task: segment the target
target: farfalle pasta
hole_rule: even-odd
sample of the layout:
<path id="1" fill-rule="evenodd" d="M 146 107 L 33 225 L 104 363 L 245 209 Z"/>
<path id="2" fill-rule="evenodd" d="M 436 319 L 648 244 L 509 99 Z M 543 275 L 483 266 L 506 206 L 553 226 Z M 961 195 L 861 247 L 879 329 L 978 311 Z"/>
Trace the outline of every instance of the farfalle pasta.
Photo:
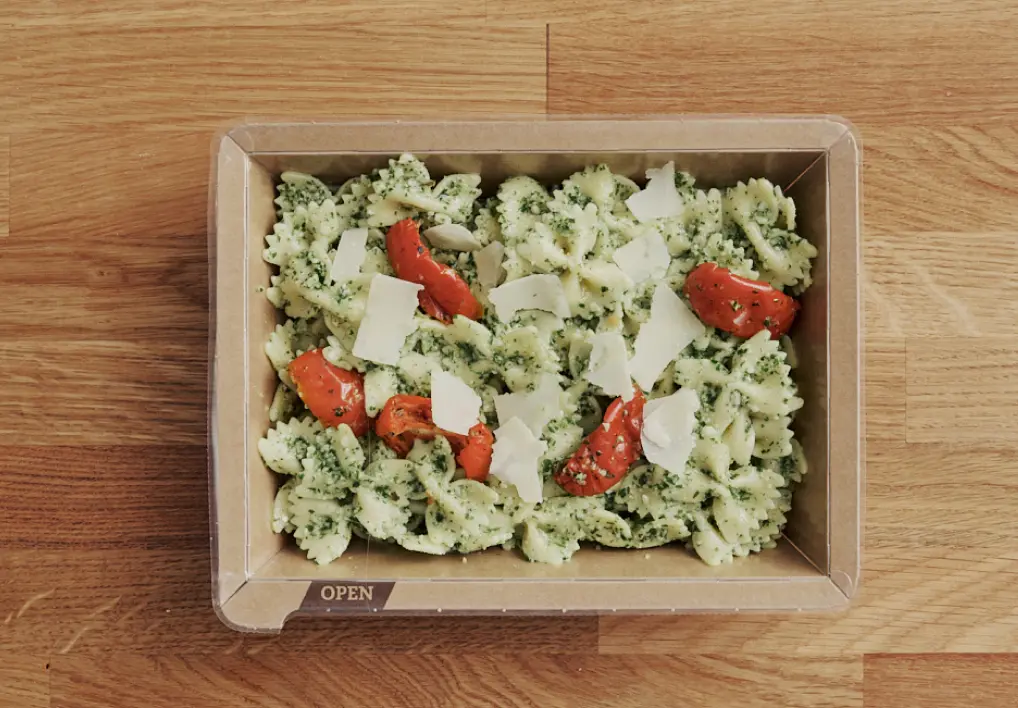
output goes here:
<path id="1" fill-rule="evenodd" d="M 265 464 L 283 479 L 273 509 L 274 530 L 290 534 L 315 563 L 329 563 L 342 555 L 355 535 L 425 554 L 469 553 L 490 548 L 517 549 L 534 562 L 562 563 L 584 543 L 639 549 L 680 542 L 713 565 L 774 546 L 806 466 L 791 423 L 802 404 L 772 310 L 809 288 L 815 247 L 795 233 L 795 205 L 774 184 L 758 178 L 724 189 L 702 189 L 670 164 L 650 171 L 644 187 L 602 165 L 591 166 L 550 187 L 524 175 L 507 179 L 485 198 L 476 174 L 454 174 L 435 180 L 422 161 L 405 154 L 373 172 L 333 187 L 311 175 L 285 172 L 278 189 L 278 221 L 266 240 L 264 259 L 278 268 L 265 294 L 284 316 L 264 347 L 279 380 L 269 413 L 271 425 L 258 447 Z M 732 311 L 703 316 L 689 296 L 690 274 L 708 264 L 743 295 L 712 304 Z M 393 226 L 409 222 L 423 237 L 418 271 L 393 260 Z M 382 311 L 370 293 L 402 284 L 415 290 L 421 308 L 413 312 Z M 482 312 L 477 318 L 444 311 L 434 284 L 441 275 Z M 596 437 L 632 411 L 619 438 L 621 471 L 596 461 L 604 442 Z M 403 337 L 365 347 L 367 320 L 384 315 L 407 327 Z M 321 415 L 332 377 L 353 383 L 354 399 L 329 399 L 327 416 Z M 455 377 L 472 395 L 435 390 L 436 373 Z M 313 353 L 317 380 L 294 374 L 294 362 Z M 737 336 L 759 304 L 761 325 L 753 336 Z M 464 430 L 440 429 L 433 419 L 452 411 Z M 416 415 L 416 426 L 391 427 L 398 416 Z M 373 353 L 384 344 L 393 348 L 389 364 Z M 739 327 L 710 326 L 721 319 L 739 322 Z"/>

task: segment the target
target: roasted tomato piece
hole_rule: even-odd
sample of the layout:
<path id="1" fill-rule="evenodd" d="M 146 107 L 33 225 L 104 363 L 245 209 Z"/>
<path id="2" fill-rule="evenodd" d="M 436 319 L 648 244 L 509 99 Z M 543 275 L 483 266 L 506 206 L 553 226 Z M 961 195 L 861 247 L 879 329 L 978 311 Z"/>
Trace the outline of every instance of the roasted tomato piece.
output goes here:
<path id="1" fill-rule="evenodd" d="M 619 482 L 642 453 L 641 436 L 645 398 L 640 390 L 635 390 L 634 396 L 628 403 L 619 398 L 607 407 L 602 423 L 585 439 L 576 452 L 556 474 L 555 480 L 563 489 L 576 496 L 590 496 L 603 493 Z"/>
<path id="2" fill-rule="evenodd" d="M 683 288 L 693 310 L 704 323 L 747 339 L 764 329 L 769 330 L 774 338 L 779 337 L 789 330 L 800 307 L 797 301 L 766 283 L 741 277 L 714 263 L 703 263 L 689 273 Z"/>
<path id="3" fill-rule="evenodd" d="M 327 361 L 320 349 L 314 349 L 294 359 L 287 369 L 296 386 L 298 394 L 310 410 L 324 425 L 332 428 L 346 423 L 355 435 L 361 436 L 369 432 L 370 420 L 366 411 L 363 378 L 359 373 L 336 366 Z"/>
<path id="4" fill-rule="evenodd" d="M 457 463 L 463 468 L 468 478 L 483 482 L 487 478 L 491 460 L 494 438 L 487 426 L 479 422 L 471 428 L 467 436 L 443 430 L 433 422 L 430 398 L 400 394 L 388 399 L 377 419 L 375 429 L 382 441 L 402 457 L 409 453 L 417 439 L 430 440 L 439 435 L 446 437 L 456 456 Z"/>
<path id="5" fill-rule="evenodd" d="M 385 241 L 389 260 L 398 278 L 423 285 L 425 289 L 419 293 L 419 304 L 430 316 L 445 322 L 451 322 L 454 315 L 461 315 L 473 320 L 479 320 L 483 315 L 483 309 L 465 281 L 453 268 L 437 262 L 432 257 L 429 249 L 422 241 L 418 224 L 411 219 L 406 219 L 391 226 Z"/>

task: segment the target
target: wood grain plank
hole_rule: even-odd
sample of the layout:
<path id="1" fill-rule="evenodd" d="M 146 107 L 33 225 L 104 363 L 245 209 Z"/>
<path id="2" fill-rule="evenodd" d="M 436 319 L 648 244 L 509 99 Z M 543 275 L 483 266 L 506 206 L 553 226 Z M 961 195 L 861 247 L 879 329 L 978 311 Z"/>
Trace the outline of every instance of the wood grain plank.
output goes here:
<path id="1" fill-rule="evenodd" d="M 185 126 L 220 127 L 226 122 L 258 115 L 288 118 L 392 117 L 543 112 L 545 108 L 545 32 L 536 28 L 489 28 L 472 25 L 432 23 L 415 27 L 428 42 L 407 42 L 405 28 L 394 24 L 349 27 L 339 17 L 332 22 L 288 27 L 266 26 L 199 28 L 164 25 L 150 28 L 125 25 L 98 28 L 68 26 L 14 27 L 11 42 L 19 60 L 0 67 L 0 79 L 19 85 L 12 123 L 19 129 L 60 126 L 147 125 L 152 128 Z M 400 51 L 383 51 L 397 45 Z"/>
<path id="2" fill-rule="evenodd" d="M 864 393 L 865 397 L 865 435 L 871 451 L 882 441 L 905 442 L 905 359 L 906 351 L 904 339 L 882 339 L 868 338 L 865 345 Z"/>
<path id="3" fill-rule="evenodd" d="M 867 333 L 877 337 L 906 335 L 917 339 L 952 335 L 992 338 L 1018 331 L 1018 312 L 1007 304 L 1018 298 L 1018 231 L 991 233 L 968 230 L 952 232 L 902 232 L 870 239 L 865 248 L 867 273 L 866 278 Z"/>
<path id="4" fill-rule="evenodd" d="M 326 0 L 308 0 L 283 6 L 272 2 L 229 0 L 212 4 L 187 0 L 161 0 L 157 2 L 142 2 L 138 0 L 118 0 L 100 3 L 71 3 L 58 0 L 35 2 L 28 0 L 10 0 L 6 18 L 15 26 L 98 26 L 114 28 L 125 25 L 155 27 L 166 25 L 206 27 L 213 26 L 305 26 L 342 21 L 344 25 L 383 25 L 389 23 L 411 26 L 421 22 L 449 22 L 456 21 L 476 23 L 484 19 L 483 6 L 446 0 L 345 0 L 340 4 Z"/>
<path id="5" fill-rule="evenodd" d="M 16 652 L 0 652 L 0 708 L 50 708 L 49 662 L 40 656 L 31 656 Z"/>
<path id="6" fill-rule="evenodd" d="M 12 446 L 78 445 L 204 445 L 207 437 L 207 348 L 204 341 L 139 343 L 108 341 L 80 341 L 57 347 L 47 342 L 0 341 L 0 380 L 5 381 L 5 394 L 0 403 L 0 448 Z M 46 406 L 36 405 L 42 385 L 46 391 Z M 53 411 L 59 411 L 59 424 L 54 425 Z"/>
<path id="7" fill-rule="evenodd" d="M 1018 337 L 1011 336 L 973 338 L 949 337 L 908 341 L 906 355 L 906 438 L 909 443 L 933 442 L 1004 443 L 1012 445 L 1018 444 L 1018 434 L 1013 423 L 1018 417 Z"/>
<path id="8" fill-rule="evenodd" d="M 0 18 L 0 81 L 0 85 L 13 88 L 14 84 L 9 82 L 2 82 L 5 67 L 15 60 L 15 54 L 11 45 L 13 27 L 5 16 Z M 13 111 L 15 104 L 14 90 L 0 91 L 0 131 L 5 135 L 9 134 L 14 115 Z"/>
<path id="9" fill-rule="evenodd" d="M 0 262 L 0 276 L 11 299 L 19 303 L 0 323 L 0 338 L 51 340 L 56 329 L 63 339 L 112 339 L 151 343 L 155 341 L 190 342 L 197 348 L 203 348 L 208 322 L 208 281 L 206 221 L 210 136 L 206 131 L 153 131 L 107 129 L 84 131 L 34 131 L 15 135 L 12 142 L 12 197 L 19 206 L 11 218 L 12 237 Z M 112 169 L 96 173 L 100 165 L 117 165 Z"/>
<path id="10" fill-rule="evenodd" d="M 595 653 L 597 644 L 597 620 L 593 617 L 382 617 L 322 619 L 295 618 L 279 636 L 239 634 L 225 627 L 212 611 L 208 549 L 182 551 L 126 549 L 23 550 L 0 549 L 0 619 L 12 617 L 0 632 L 0 652 L 19 652 L 43 655 L 99 655 L 114 651 L 152 655 L 181 653 L 259 655 L 283 662 L 322 649 L 344 654 L 387 653 L 414 654 L 545 653 Z"/>
<path id="11" fill-rule="evenodd" d="M 923 239 L 925 235 L 914 232 L 1013 233 L 1018 215 L 1018 130 L 1015 125 L 923 125 L 929 121 L 922 119 L 908 125 L 884 125 L 863 132 L 864 200 L 867 233 L 879 232 L 878 243 L 888 239 Z"/>
<path id="12" fill-rule="evenodd" d="M 9 236 L 10 206 L 10 135 L 0 135 L 0 239 Z"/>
<path id="13" fill-rule="evenodd" d="M 1018 683 L 1018 655 L 956 655 L 932 656 L 911 654 L 907 655 L 877 655 L 865 657 L 863 682 L 867 708 L 898 708 L 902 706 L 913 708 L 955 708 L 959 706 L 983 706 L 987 708 L 1014 706 L 1016 698 L 1015 688 Z"/>
<path id="14" fill-rule="evenodd" d="M 1010 5 L 991 23 L 919 13 L 902 5 L 903 13 L 893 21 L 880 16 L 844 24 L 826 19 L 809 21 L 804 14 L 815 11 L 812 4 L 800 3 L 797 15 L 785 12 L 785 2 L 755 3 L 752 12 L 720 12 L 713 3 L 702 3 L 666 22 L 626 23 L 570 23 L 550 25 L 548 103 L 550 113 L 654 113 L 783 112 L 849 115 L 859 126 L 918 124 L 926 126 L 959 124 L 1010 125 L 1018 102 L 1018 86 L 1010 79 L 1018 68 L 1018 57 L 1009 49 L 1018 24 L 1018 14 Z M 964 63 L 955 59 L 964 52 Z"/>
<path id="15" fill-rule="evenodd" d="M 908 549 L 917 547 L 990 548 L 1006 551 L 1013 549 L 1018 538 L 1018 479 L 1007 471 L 1018 468 L 1018 447 L 989 447 L 946 442 L 922 444 L 880 444 L 870 446 L 867 464 L 866 548 Z"/>
<path id="16" fill-rule="evenodd" d="M 166 126 L 158 129 L 97 127 L 86 130 L 27 130 L 15 134 L 11 142 L 12 196 L 18 207 L 12 215 L 12 230 L 19 238 L 14 253 L 24 254 L 30 251 L 46 256 L 58 250 L 70 249 L 77 255 L 89 249 L 105 249 L 107 254 L 114 248 L 143 242 L 147 247 L 160 238 L 203 235 L 207 225 L 208 184 L 213 134 L 202 128 L 173 128 Z M 32 275 L 45 282 L 56 273 L 44 267 Z M 12 267 L 4 276 L 17 274 Z M 197 251 L 189 255 L 200 261 Z"/>
<path id="17" fill-rule="evenodd" d="M 676 684 L 683 687 L 684 700 L 699 706 L 862 706 L 862 664 L 860 659 L 808 660 L 792 664 L 777 657 L 724 657 L 565 656 L 553 658 L 531 655 L 475 655 L 433 656 L 349 655 L 334 652 L 305 655 L 300 662 L 282 661 L 264 656 L 202 658 L 170 656 L 153 659 L 125 656 L 56 659 L 53 668 L 53 708 L 94 708 L 111 705 L 177 706 L 182 697 L 188 706 L 248 705 L 270 707 L 324 705 L 370 708 L 414 706 L 495 706 L 504 707 L 577 705 L 618 708 L 664 704 L 673 699 Z M 337 690 L 337 677 L 342 677 L 342 690 Z"/>
<path id="18" fill-rule="evenodd" d="M 76 260 L 72 251 L 54 251 L 38 257 L 39 270 L 22 269 L 3 290 L 6 297 L 21 304 L 0 322 L 0 339 L 16 336 L 20 342 L 47 342 L 58 330 L 63 341 L 114 340 L 159 346 L 160 341 L 186 342 L 199 349 L 207 346 L 209 314 L 208 301 L 207 266 L 193 256 L 204 250 L 204 236 L 155 240 L 148 249 L 144 245 L 89 249 Z M 59 274 L 36 285 L 26 281 L 39 280 L 40 271 L 50 269 Z M 2 270 L 13 270 L 18 259 L 11 257 Z M 125 298 L 125 288 L 130 288 L 130 296 Z"/>
<path id="19" fill-rule="evenodd" d="M 799 656 L 830 656 L 882 652 L 1018 652 L 1018 614 L 1015 610 L 1015 588 L 1018 577 L 1018 553 L 977 547 L 963 549 L 915 548 L 907 550 L 867 547 L 861 591 L 850 610 L 840 614 L 659 617 L 602 617 L 600 628 L 600 646 L 602 653 L 617 654 L 718 653 L 779 654 Z"/>
<path id="20" fill-rule="evenodd" d="M 864 268 L 861 275 L 863 292 L 864 322 L 864 338 L 868 340 L 897 338 L 903 345 L 908 322 L 889 292 L 900 290 L 897 279 L 892 271 L 888 269 L 885 260 L 897 259 L 897 254 L 885 258 L 885 253 L 891 249 L 878 239 L 869 239 L 863 245 Z"/>
<path id="21" fill-rule="evenodd" d="M 861 31 L 877 23 L 899 23 L 907 21 L 917 26 L 935 25 L 950 22 L 999 20 L 1007 16 L 1009 5 L 991 0 L 969 0 L 963 7 L 949 4 L 917 4 L 908 0 L 857 0 L 848 6 L 824 0 L 819 3 L 809 0 L 761 0 L 754 3 L 752 16 L 784 21 L 786 35 L 790 28 L 815 27 L 842 27 L 849 31 Z M 745 5 L 737 0 L 688 0 L 680 4 L 661 3 L 656 0 L 630 0 L 623 4 L 609 0 L 486 0 L 486 16 L 488 23 L 532 25 L 614 22 L 649 23 L 673 26 L 685 26 L 684 20 L 705 22 L 711 19 L 723 22 L 728 15 L 745 13 Z M 715 23 L 700 25 L 713 32 Z"/>
<path id="22" fill-rule="evenodd" d="M 5 523 L 0 526 L 0 544 L 9 549 L 35 549 L 162 548 L 207 550 L 208 542 L 207 458 L 205 445 L 168 447 L 155 445 L 142 448 L 81 446 L 7 447 L 0 458 L 0 495 L 21 500 L 5 510 Z M 39 523 L 40 517 L 49 523 Z"/>

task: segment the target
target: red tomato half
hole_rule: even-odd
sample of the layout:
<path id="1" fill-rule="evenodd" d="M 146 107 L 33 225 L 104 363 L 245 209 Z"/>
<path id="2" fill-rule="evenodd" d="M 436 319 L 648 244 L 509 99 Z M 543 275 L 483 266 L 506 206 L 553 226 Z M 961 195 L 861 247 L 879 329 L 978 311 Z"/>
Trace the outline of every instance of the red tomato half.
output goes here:
<path id="1" fill-rule="evenodd" d="M 800 307 L 796 300 L 764 282 L 751 280 L 736 275 L 714 263 L 703 263 L 690 272 L 684 286 L 684 291 L 694 311 L 704 323 L 747 339 L 765 329 L 770 330 L 772 337 L 779 337 L 789 330 Z"/>
<path id="2" fill-rule="evenodd" d="M 586 438 L 573 456 L 556 474 L 555 480 L 563 489 L 576 496 L 589 496 L 601 494 L 619 482 L 642 453 L 641 436 L 645 398 L 637 388 L 634 396 L 628 403 L 619 398 L 607 407 L 602 423 Z"/>
<path id="3" fill-rule="evenodd" d="M 387 254 L 397 277 L 424 286 L 424 290 L 419 293 L 419 304 L 428 314 L 437 319 L 449 323 L 454 315 L 461 315 L 478 321 L 483 315 L 483 308 L 471 292 L 467 284 L 453 268 L 434 261 L 427 246 L 423 244 L 417 223 L 409 218 L 390 226 L 386 239 Z"/>
<path id="4" fill-rule="evenodd" d="M 453 320 L 451 315 L 445 311 L 426 290 L 419 291 L 418 295 L 419 305 L 425 312 L 433 318 L 447 324 L 451 324 Z"/>
<path id="5" fill-rule="evenodd" d="M 433 424 L 430 398 L 407 395 L 396 395 L 388 400 L 377 417 L 375 427 L 376 433 L 384 443 L 402 457 L 409 453 L 415 440 L 420 439 L 431 440 L 438 434 L 438 428 Z"/>
<path id="6" fill-rule="evenodd" d="M 363 379 L 359 373 L 336 366 L 326 360 L 320 349 L 314 349 L 300 356 L 290 363 L 288 371 L 296 386 L 298 394 L 313 414 L 327 427 L 337 427 L 341 424 L 347 424 L 356 436 L 365 435 L 369 428 L 369 418 L 366 412 Z"/>
<path id="7" fill-rule="evenodd" d="M 464 470 L 467 478 L 479 481 L 487 480 L 491 462 L 494 438 L 492 433 L 484 423 L 478 423 L 471 428 L 463 446 L 457 451 L 456 460 Z M 457 443 L 450 437 L 450 441 L 455 451 Z M 459 439 L 464 436 L 454 436 Z"/>
<path id="8" fill-rule="evenodd" d="M 402 457 L 410 452 L 416 439 L 430 440 L 439 435 L 446 437 L 456 456 L 457 462 L 468 478 L 483 482 L 487 478 L 490 466 L 494 438 L 487 426 L 479 422 L 471 428 L 467 436 L 442 430 L 432 422 L 431 398 L 401 394 L 394 396 L 387 401 L 377 419 L 375 429 L 382 441 Z"/>

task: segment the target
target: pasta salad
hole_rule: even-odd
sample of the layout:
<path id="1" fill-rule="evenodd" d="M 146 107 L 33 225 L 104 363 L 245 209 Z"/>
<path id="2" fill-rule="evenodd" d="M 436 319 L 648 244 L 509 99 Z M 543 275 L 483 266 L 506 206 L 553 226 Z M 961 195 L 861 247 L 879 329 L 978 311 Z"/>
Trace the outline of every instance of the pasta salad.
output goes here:
<path id="1" fill-rule="evenodd" d="M 550 188 L 527 176 L 511 177 L 485 198 L 477 174 L 454 174 L 435 181 L 423 162 L 408 154 L 335 188 L 308 174 L 285 172 L 277 189 L 278 222 L 266 239 L 265 260 L 279 268 L 265 294 L 285 315 L 264 347 L 280 379 L 269 413 L 272 425 L 258 447 L 267 467 L 284 477 L 273 508 L 274 530 L 291 534 L 310 559 L 323 565 L 342 555 L 355 535 L 427 554 L 468 553 L 496 546 L 519 549 L 531 561 L 560 564 L 586 542 L 617 548 L 648 548 L 680 541 L 713 566 L 775 545 L 806 463 L 789 424 L 803 402 L 796 394 L 787 332 L 800 308 L 796 297 L 809 287 L 815 247 L 795 233 L 795 204 L 767 179 L 751 179 L 726 189 L 702 189 L 671 163 L 647 171 L 644 187 L 602 165 L 588 167 Z"/>

